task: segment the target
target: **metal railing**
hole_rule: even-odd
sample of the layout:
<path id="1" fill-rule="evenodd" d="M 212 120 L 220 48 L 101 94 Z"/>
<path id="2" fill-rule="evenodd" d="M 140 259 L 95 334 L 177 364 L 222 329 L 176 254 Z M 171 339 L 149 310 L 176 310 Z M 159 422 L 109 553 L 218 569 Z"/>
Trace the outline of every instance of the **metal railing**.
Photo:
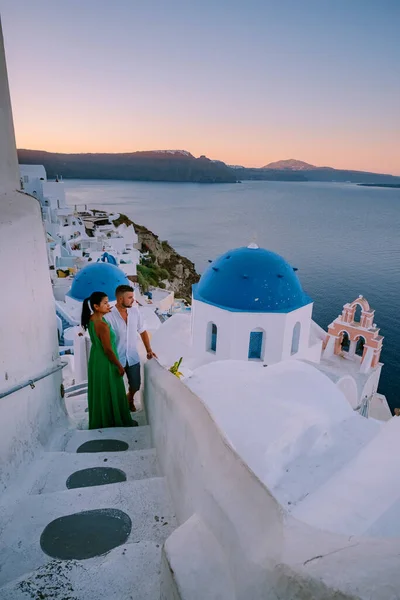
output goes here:
<path id="1" fill-rule="evenodd" d="M 61 362 L 51 368 L 36 376 L 32 378 L 26 380 L 19 384 L 13 386 L 7 390 L 0 392 L 0 399 L 4 398 L 12 394 L 29 386 L 33 389 L 35 388 L 35 383 L 63 369 L 69 363 L 65 362 Z"/>

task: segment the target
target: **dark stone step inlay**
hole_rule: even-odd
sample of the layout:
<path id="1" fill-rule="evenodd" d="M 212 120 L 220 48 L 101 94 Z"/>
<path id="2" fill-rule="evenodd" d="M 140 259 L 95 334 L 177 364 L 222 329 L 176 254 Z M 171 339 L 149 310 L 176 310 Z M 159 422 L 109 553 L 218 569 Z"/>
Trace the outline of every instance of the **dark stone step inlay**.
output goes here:
<path id="1" fill-rule="evenodd" d="M 129 447 L 128 443 L 120 440 L 106 439 L 101 439 L 95 440 L 88 441 L 83 444 L 77 449 L 77 453 L 86 453 L 109 452 L 113 452 L 126 451 Z"/>
<path id="2" fill-rule="evenodd" d="M 127 480 L 126 475 L 123 470 L 109 467 L 96 467 L 80 470 L 75 472 L 69 476 L 66 482 L 66 488 L 71 489 L 103 485 L 111 484 L 120 482 L 124 482 Z"/>
<path id="3" fill-rule="evenodd" d="M 40 544 L 42 551 L 53 558 L 64 560 L 81 560 L 103 555 L 113 549 L 125 543 L 130 535 L 132 524 L 130 517 L 125 513 L 116 509 L 97 509 L 78 513 L 58 518 L 47 525 L 40 538 Z"/>

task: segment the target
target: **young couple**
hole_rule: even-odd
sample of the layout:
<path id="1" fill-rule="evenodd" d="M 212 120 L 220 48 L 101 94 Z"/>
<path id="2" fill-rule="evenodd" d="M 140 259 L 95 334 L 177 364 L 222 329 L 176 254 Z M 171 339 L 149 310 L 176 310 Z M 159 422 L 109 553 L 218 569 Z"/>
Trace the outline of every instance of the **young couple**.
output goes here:
<path id="1" fill-rule="evenodd" d="M 133 306 L 134 300 L 134 289 L 127 285 L 121 285 L 116 290 L 116 304 L 111 310 L 107 295 L 102 292 L 95 292 L 83 302 L 81 322 L 83 329 L 88 330 L 92 344 L 88 366 L 88 395 L 89 429 L 117 427 L 137 426 L 137 422 L 132 420 L 130 410 L 135 411 L 134 395 L 140 388 L 141 382 L 139 357 L 136 345 L 138 332 L 146 348 L 147 360 L 156 357 L 151 348 L 149 337 L 144 325 L 143 319 L 137 306 Z M 129 384 L 129 392 L 126 396 L 123 376 L 126 372 Z"/>

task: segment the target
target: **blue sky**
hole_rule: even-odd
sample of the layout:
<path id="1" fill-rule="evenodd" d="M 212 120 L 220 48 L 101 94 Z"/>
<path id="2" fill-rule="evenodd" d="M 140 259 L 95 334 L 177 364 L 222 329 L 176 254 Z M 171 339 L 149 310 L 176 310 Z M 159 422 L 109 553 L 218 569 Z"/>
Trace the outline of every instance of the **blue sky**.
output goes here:
<path id="1" fill-rule="evenodd" d="M 158 0 L 83 0 L 0 0 L 18 146 L 68 152 L 101 151 L 132 151 L 141 149 L 182 148 L 235 164 L 261 166 L 275 159 L 296 158 L 320 165 L 400 173 L 400 0 L 301 0 L 196 1 Z"/>

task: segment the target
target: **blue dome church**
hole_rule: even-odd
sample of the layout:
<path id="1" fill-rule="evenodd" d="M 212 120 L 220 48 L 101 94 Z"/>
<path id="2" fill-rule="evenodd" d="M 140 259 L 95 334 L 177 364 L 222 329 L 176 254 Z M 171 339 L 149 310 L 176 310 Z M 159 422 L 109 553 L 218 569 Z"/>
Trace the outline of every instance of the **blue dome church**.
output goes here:
<path id="1" fill-rule="evenodd" d="M 82 304 L 83 300 L 88 297 L 95 291 L 100 291 L 105 292 L 111 302 L 115 301 L 115 290 L 120 285 L 133 285 L 123 271 L 118 267 L 106 262 L 90 263 L 77 273 L 70 289 L 65 296 L 65 301 L 68 314 L 78 323 L 80 323 Z"/>
<path id="2" fill-rule="evenodd" d="M 107 294 L 110 301 L 116 300 L 115 293 L 116 288 L 120 285 L 132 285 L 122 270 L 110 263 L 104 262 L 98 262 L 85 266 L 76 276 L 70 290 L 67 295 L 76 300 L 81 302 L 95 291 L 101 291 Z"/>
<path id="3" fill-rule="evenodd" d="M 290 358 L 310 358 L 313 351 L 309 344 L 313 302 L 303 290 L 296 271 L 285 259 L 275 253 L 252 244 L 248 246 L 230 250 L 211 263 L 193 289 L 192 308 L 192 342 L 198 355 L 206 354 L 209 360 L 251 360 L 272 364 Z"/>

